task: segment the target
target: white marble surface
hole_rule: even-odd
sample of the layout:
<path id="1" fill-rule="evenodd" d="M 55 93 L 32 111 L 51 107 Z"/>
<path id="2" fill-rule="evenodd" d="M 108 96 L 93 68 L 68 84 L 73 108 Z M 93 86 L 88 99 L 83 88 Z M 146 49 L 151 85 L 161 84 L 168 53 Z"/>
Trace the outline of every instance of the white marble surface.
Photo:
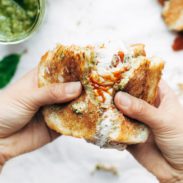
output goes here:
<path id="1" fill-rule="evenodd" d="M 183 51 L 176 53 L 171 50 L 171 44 L 175 36 L 167 30 L 160 16 L 161 8 L 155 0 L 61 0 L 48 0 L 47 5 L 47 10 L 45 20 L 38 33 L 34 35 L 31 39 L 19 45 L 13 46 L 0 46 L 0 56 L 14 52 L 20 52 L 26 48 L 29 51 L 23 56 L 16 75 L 12 82 L 14 82 L 37 64 L 41 56 L 46 50 L 54 47 L 56 43 L 72 44 L 70 43 L 81 44 L 97 43 L 107 40 L 122 40 L 125 44 L 138 43 L 142 43 L 146 44 L 149 55 L 154 55 L 162 57 L 166 62 L 164 77 L 171 86 L 177 91 L 177 82 L 183 82 Z M 61 137 L 53 143 L 46 146 L 36 151 L 16 158 L 9 161 L 6 165 L 0 177 L 0 182 L 15 183 L 48 183 L 52 182 L 57 183 L 63 182 L 64 183 L 96 182 L 97 183 L 117 182 L 132 183 L 136 182 L 143 183 L 155 183 L 158 181 L 137 163 L 126 151 L 122 152 L 114 150 L 101 150 L 97 147 L 80 140 L 68 137 Z M 91 173 L 98 162 L 116 166 L 120 176 L 114 176 L 110 174 L 100 172 L 93 175 Z"/>

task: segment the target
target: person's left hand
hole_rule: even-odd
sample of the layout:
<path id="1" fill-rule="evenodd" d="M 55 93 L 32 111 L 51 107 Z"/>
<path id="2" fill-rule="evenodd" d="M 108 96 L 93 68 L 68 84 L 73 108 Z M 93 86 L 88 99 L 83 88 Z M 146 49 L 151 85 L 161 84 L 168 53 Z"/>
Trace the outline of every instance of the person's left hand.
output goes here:
<path id="1" fill-rule="evenodd" d="M 62 103 L 67 102 L 79 96 L 81 92 L 82 88 L 80 82 L 75 82 L 59 84 L 54 84 L 47 87 L 38 88 L 37 75 L 37 71 L 38 70 L 34 69 L 19 81 L 4 90 L 0 91 L 0 167 L 9 159 L 18 155 L 28 152 L 32 151 L 50 142 L 58 136 L 58 134 L 47 128 L 45 123 L 39 110 L 41 106 L 57 103 Z"/>

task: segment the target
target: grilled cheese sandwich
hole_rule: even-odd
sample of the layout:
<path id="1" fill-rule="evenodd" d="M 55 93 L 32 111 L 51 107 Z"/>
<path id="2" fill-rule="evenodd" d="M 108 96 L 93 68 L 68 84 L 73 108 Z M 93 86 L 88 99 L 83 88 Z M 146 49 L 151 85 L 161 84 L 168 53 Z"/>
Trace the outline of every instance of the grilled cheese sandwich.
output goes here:
<path id="1" fill-rule="evenodd" d="M 148 127 L 143 124 L 142 123 L 129 118 L 120 113 L 113 103 L 113 99 L 116 92 L 120 91 L 124 91 L 134 96 L 142 99 L 153 105 L 155 100 L 158 86 L 164 64 L 162 60 L 157 58 L 150 59 L 146 57 L 146 53 L 142 44 L 133 45 L 128 48 L 110 43 L 107 45 L 103 44 L 98 46 L 90 46 L 82 47 L 73 45 L 69 46 L 58 45 L 53 51 L 48 51 L 42 58 L 39 65 L 39 88 L 54 83 L 59 83 L 75 81 L 80 81 L 83 86 L 83 91 L 80 97 L 70 103 L 53 105 L 44 107 L 43 112 L 44 119 L 50 128 L 62 134 L 84 139 L 101 147 L 123 149 L 129 144 L 143 143 L 147 140 L 149 132 Z"/>

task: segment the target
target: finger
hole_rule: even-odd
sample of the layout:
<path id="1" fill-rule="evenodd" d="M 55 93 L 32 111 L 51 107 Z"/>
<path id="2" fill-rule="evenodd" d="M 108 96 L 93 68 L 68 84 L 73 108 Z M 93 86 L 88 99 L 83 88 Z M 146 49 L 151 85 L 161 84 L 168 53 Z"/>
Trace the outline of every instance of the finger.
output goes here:
<path id="1" fill-rule="evenodd" d="M 132 118 L 140 121 L 143 122 L 149 126 L 154 129 L 159 127 L 160 123 L 161 120 L 157 119 L 161 116 L 159 113 L 158 109 L 151 105 L 140 99 L 138 99 L 128 94 L 123 92 L 119 92 L 115 97 L 114 101 L 117 107 L 126 115 Z"/>
<path id="2" fill-rule="evenodd" d="M 47 126 L 50 137 L 51 141 L 52 141 L 56 139 L 61 136 L 61 134 L 56 132 L 56 131 L 53 130 L 48 127 Z"/>
<path id="3" fill-rule="evenodd" d="M 176 96 L 175 95 L 174 92 L 164 80 L 161 80 L 159 84 L 159 94 L 160 102 L 166 97 L 172 98 Z"/>
<path id="4" fill-rule="evenodd" d="M 159 107 L 161 102 L 160 97 L 160 87 L 158 86 L 157 90 L 157 94 L 153 105 L 157 108 Z"/>
<path id="5" fill-rule="evenodd" d="M 71 83 L 66 83 L 54 84 L 41 88 L 37 89 L 34 91 L 32 91 L 32 94 L 30 98 L 34 105 L 38 107 L 40 107 L 46 105 L 58 103 L 64 103 L 72 100 L 76 98 L 81 94 L 82 88 L 81 83 L 79 82 L 69 82 Z"/>
<path id="6" fill-rule="evenodd" d="M 15 84 L 6 89 L 6 94 L 9 93 L 14 96 L 14 99 L 18 97 L 21 101 L 29 106 L 33 106 L 33 108 L 36 107 L 36 109 L 44 105 L 67 102 L 79 96 L 82 90 L 82 86 L 81 86 L 80 82 L 61 83 L 53 84 L 48 85 L 50 86 L 41 87 L 43 88 L 38 88 L 37 74 L 37 69 L 38 68 L 34 69 L 28 73 L 21 79 Z M 15 91 L 17 92 L 11 92 L 13 91 L 11 90 Z M 22 93 L 21 94 L 21 95 L 18 94 Z"/>
<path id="7" fill-rule="evenodd" d="M 171 98 L 175 97 L 175 95 L 173 91 L 163 79 L 162 79 L 159 84 L 158 88 L 157 97 L 156 97 L 154 105 L 157 107 L 159 107 L 161 103 L 164 99 L 168 97 Z"/>
<path id="8" fill-rule="evenodd" d="M 159 95 L 160 105 L 157 107 L 161 110 L 164 111 L 168 110 L 169 112 L 169 109 L 177 111 L 177 108 L 179 106 L 181 108 L 179 101 L 179 99 L 175 93 L 168 85 L 165 81 L 162 80 L 160 83 L 159 88 Z M 172 107 L 169 106 L 174 106 L 172 105 L 177 106 L 177 107 L 170 108 Z"/>
<path id="9" fill-rule="evenodd" d="M 5 152 L 8 152 L 7 157 L 6 155 L 7 160 L 18 155 L 35 150 L 51 142 L 61 135 L 55 133 L 49 129 L 48 128 L 46 125 L 46 123 L 44 123 L 42 118 L 41 117 L 40 119 L 38 114 L 37 121 L 35 118 L 30 121 L 30 123 L 23 128 L 18 131 L 19 132 L 14 133 L 9 136 L 5 138 L 1 139 L 3 145 L 4 143 L 5 147 L 6 145 Z"/>
<path id="10" fill-rule="evenodd" d="M 153 139 L 151 135 L 150 137 L 146 143 L 128 146 L 127 150 L 134 156 L 136 160 L 146 168 L 150 172 L 158 177 L 162 177 L 164 176 L 164 172 L 169 172 L 171 171 L 165 160 L 162 156 L 160 151 L 157 147 L 153 140 Z"/>
<path id="11" fill-rule="evenodd" d="M 158 153 L 155 153 L 157 150 L 154 145 L 154 141 L 152 135 L 153 134 L 150 134 L 148 140 L 144 143 L 140 144 L 130 145 L 127 147 L 127 149 L 135 158 L 137 160 L 144 166 L 147 168 L 147 166 L 149 163 L 149 158 L 153 157 L 151 156 Z"/>

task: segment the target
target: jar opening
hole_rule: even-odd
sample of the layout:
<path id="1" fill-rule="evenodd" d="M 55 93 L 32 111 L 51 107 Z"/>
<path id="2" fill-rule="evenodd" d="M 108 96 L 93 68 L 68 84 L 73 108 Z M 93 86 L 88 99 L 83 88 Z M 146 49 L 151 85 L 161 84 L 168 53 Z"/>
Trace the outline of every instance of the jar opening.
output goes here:
<path id="1" fill-rule="evenodd" d="M 0 3 L 0 42 L 10 43 L 19 41 L 20 42 L 25 39 L 31 34 L 40 23 L 40 19 L 42 19 L 44 11 L 43 4 L 40 0 L 1 0 Z"/>

